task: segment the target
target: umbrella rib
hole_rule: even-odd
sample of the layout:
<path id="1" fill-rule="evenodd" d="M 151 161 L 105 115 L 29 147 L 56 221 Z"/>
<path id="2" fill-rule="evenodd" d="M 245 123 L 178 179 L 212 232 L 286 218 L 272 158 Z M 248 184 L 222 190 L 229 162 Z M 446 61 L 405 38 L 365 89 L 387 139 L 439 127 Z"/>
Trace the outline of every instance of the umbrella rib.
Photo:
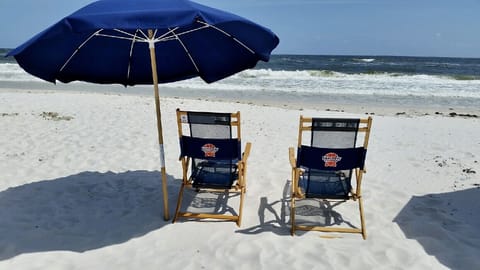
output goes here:
<path id="1" fill-rule="evenodd" d="M 148 37 L 148 35 L 147 35 L 140 29 L 138 29 L 141 34 L 143 35 L 145 40 L 146 40 L 150 39 Z"/>
<path id="2" fill-rule="evenodd" d="M 169 36 L 167 36 L 172 34 L 175 35 L 174 32 L 180 27 L 176 27 L 173 29 L 168 29 L 170 30 L 160 36 L 154 39 L 155 42 L 159 42 L 164 41 L 175 39 L 175 37 Z"/>
<path id="3" fill-rule="evenodd" d="M 130 41 L 135 39 L 132 37 L 124 37 L 112 35 L 102 34 L 97 34 L 96 36 L 112 38 L 128 40 Z M 145 41 L 144 39 L 137 37 L 136 37 L 135 41 Z"/>
<path id="4" fill-rule="evenodd" d="M 170 32 L 174 35 L 174 36 L 179 42 L 184 49 L 191 61 L 195 68 L 198 73 L 200 72 L 196 63 L 195 62 L 188 49 L 177 34 L 173 31 Z"/>
<path id="5" fill-rule="evenodd" d="M 253 54 L 256 54 L 253 50 L 232 35 L 225 31 L 217 27 L 202 21 L 196 21 L 204 26 L 198 28 L 186 31 L 179 33 L 175 33 L 178 27 L 171 29 L 167 32 L 160 36 L 151 40 L 153 42 L 159 42 L 173 40 L 178 40 L 178 41 L 184 49 L 195 68 L 198 73 L 199 71 L 198 67 L 188 49 L 185 45 L 180 38 L 180 36 L 188 34 L 192 32 L 201 30 L 210 27 L 231 38 L 236 42 Z M 128 37 L 114 36 L 116 35 L 100 34 L 105 29 L 100 29 L 88 37 L 73 53 L 67 60 L 60 69 L 61 73 L 73 58 L 87 42 L 95 36 L 114 38 L 128 40 L 132 41 L 130 52 L 130 58 L 131 60 L 133 49 L 134 43 L 137 41 L 144 42 L 148 42 L 149 38 L 141 29 L 137 29 L 137 31 L 133 34 L 123 31 L 119 29 L 113 29 L 118 32 L 126 35 Z M 127 73 L 127 79 L 129 78 L 130 74 L 130 60 Z M 140 32 L 144 37 L 143 39 L 137 35 L 137 32 Z M 157 33 L 157 29 L 156 28 L 153 36 L 155 37 Z"/>
<path id="6" fill-rule="evenodd" d="M 250 48 L 242 42 L 236 38 L 232 35 L 225 31 L 217 27 L 202 21 L 198 20 L 196 21 L 208 27 L 210 27 L 220 32 L 229 37 L 230 37 L 236 42 L 242 46 L 246 49 L 253 54 L 255 54 L 255 52 Z"/>
<path id="7" fill-rule="evenodd" d="M 96 35 L 102 31 L 104 30 L 102 29 L 99 30 L 95 32 L 86 39 L 73 53 L 67 60 L 64 64 L 60 69 L 59 72 L 62 72 L 63 70 L 68 64 L 71 60 L 79 51 L 86 43 Z"/>
<path id="8" fill-rule="evenodd" d="M 104 34 L 100 33 L 105 29 L 100 29 L 91 35 L 83 42 L 80 45 L 67 60 L 60 69 L 61 73 L 73 58 L 87 42 L 91 40 L 95 36 L 112 38 L 128 40 L 132 41 L 130 52 L 129 64 L 127 74 L 127 79 L 129 78 L 130 74 L 130 61 L 132 56 L 134 43 L 137 41 L 141 41 L 143 42 L 147 40 L 141 38 L 137 36 L 138 28 L 134 35 L 130 33 L 117 29 L 113 29 L 118 32 L 126 35 L 130 37 L 124 37 L 112 35 Z"/>
<path id="9" fill-rule="evenodd" d="M 187 34 L 204 29 L 208 28 L 208 26 L 206 25 L 195 29 L 193 29 L 179 33 L 174 33 L 174 35 L 175 37 L 168 36 L 170 37 L 166 37 L 165 41 L 167 41 L 173 39 L 177 39 L 178 36 L 186 35 Z M 173 30 L 169 32 L 166 33 L 169 33 L 174 31 L 179 28 L 178 27 Z M 164 41 L 163 39 L 162 41 Z"/>
<path id="10" fill-rule="evenodd" d="M 129 37 L 134 38 L 136 39 L 137 37 L 138 28 L 135 33 L 135 34 L 130 33 L 123 30 L 117 29 L 112 29 L 115 31 L 119 33 L 123 34 L 127 36 L 131 36 Z M 113 36 L 112 34 L 112 37 L 116 37 L 118 36 Z M 127 37 L 122 37 L 125 38 Z M 121 38 L 120 36 L 119 38 Z"/>
<path id="11" fill-rule="evenodd" d="M 133 36 L 133 37 L 130 49 L 129 60 L 127 72 L 127 82 L 130 79 L 131 63 L 133 51 L 134 46 L 137 36 L 138 30 L 138 28 Z M 119 32 L 123 32 L 124 31 L 118 30 Z M 131 33 L 127 33 L 125 34 L 129 34 Z"/>

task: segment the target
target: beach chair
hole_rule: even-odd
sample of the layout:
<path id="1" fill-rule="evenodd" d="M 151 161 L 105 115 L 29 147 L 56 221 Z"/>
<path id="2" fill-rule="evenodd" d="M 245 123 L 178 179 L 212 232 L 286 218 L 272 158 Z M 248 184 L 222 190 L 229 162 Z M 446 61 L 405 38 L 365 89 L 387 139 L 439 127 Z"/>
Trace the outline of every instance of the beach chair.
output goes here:
<path id="1" fill-rule="evenodd" d="M 180 159 L 183 170 L 183 179 L 178 198 L 174 222 L 180 217 L 200 219 L 216 219 L 234 221 L 240 226 L 242 214 L 244 197 L 246 190 L 246 181 L 247 159 L 250 153 L 251 143 L 246 143 L 245 151 L 241 154 L 241 141 L 240 112 L 232 113 L 224 113 L 181 111 L 177 108 L 177 119 L 181 153 Z M 190 188 L 196 191 L 233 193 L 240 197 L 238 214 L 235 210 L 228 211 L 232 213 L 196 213 L 180 211 L 185 188 Z"/>
<path id="2" fill-rule="evenodd" d="M 294 235 L 296 230 L 332 232 L 359 233 L 366 239 L 366 233 L 361 188 L 362 178 L 365 171 L 364 165 L 371 126 L 372 118 L 362 119 L 322 118 L 308 118 L 300 116 L 297 155 L 296 159 L 293 147 L 289 148 L 289 157 L 292 169 L 291 214 L 291 234 Z M 332 224 L 297 225 L 295 218 L 296 204 L 300 200 L 313 200 L 328 205 L 349 200 L 357 201 L 359 205 L 360 219 L 360 228 L 352 226 L 331 226 Z M 356 178 L 356 183 L 352 183 L 352 178 Z"/>

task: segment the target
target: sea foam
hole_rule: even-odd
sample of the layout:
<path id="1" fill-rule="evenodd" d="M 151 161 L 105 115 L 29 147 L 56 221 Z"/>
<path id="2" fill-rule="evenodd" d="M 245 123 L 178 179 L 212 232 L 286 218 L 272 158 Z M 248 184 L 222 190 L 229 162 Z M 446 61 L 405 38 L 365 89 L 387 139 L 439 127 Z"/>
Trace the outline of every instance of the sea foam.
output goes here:
<path id="1" fill-rule="evenodd" d="M 290 70 L 250 69 L 236 74 L 220 81 L 211 84 L 207 84 L 198 78 L 165 84 L 165 86 L 188 89 L 202 89 L 234 91 L 265 91 L 280 94 L 284 92 L 290 93 L 367 95 L 412 96 L 429 97 L 427 96 L 443 97 L 480 98 L 480 80 L 470 76 L 423 75 L 419 74 L 412 75 L 397 73 L 378 72 L 374 73 L 357 73 L 351 74 L 325 70 Z M 0 67 L 0 87 L 2 82 L 37 82 L 41 80 L 27 73 L 15 63 L 2 63 Z"/>

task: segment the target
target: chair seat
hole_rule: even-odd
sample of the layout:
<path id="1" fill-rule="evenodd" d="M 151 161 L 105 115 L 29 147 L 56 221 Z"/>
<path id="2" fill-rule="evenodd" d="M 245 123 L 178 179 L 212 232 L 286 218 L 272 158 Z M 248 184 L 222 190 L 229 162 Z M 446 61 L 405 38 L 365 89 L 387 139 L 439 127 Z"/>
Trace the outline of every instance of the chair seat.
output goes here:
<path id="1" fill-rule="evenodd" d="M 226 189 L 232 188 L 233 183 L 238 177 L 238 172 L 236 164 L 229 163 L 223 162 L 218 162 L 206 161 L 197 165 L 196 170 L 191 174 L 192 186 L 198 188 Z"/>
<path id="2" fill-rule="evenodd" d="M 348 199 L 351 188 L 351 185 L 342 173 L 338 173 L 334 171 L 327 171 L 310 169 L 310 170 L 305 171 L 304 175 L 299 179 L 299 186 L 307 198 L 339 199 Z M 306 181 L 308 174 L 310 178 L 310 181 Z"/>

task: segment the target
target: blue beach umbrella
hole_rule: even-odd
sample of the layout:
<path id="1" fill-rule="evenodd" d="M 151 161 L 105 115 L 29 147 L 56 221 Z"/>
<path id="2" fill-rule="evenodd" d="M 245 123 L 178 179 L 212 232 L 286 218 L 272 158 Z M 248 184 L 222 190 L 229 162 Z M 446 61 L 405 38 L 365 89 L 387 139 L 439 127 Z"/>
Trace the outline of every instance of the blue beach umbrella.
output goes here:
<path id="1" fill-rule="evenodd" d="M 259 60 L 268 61 L 272 50 L 278 45 L 279 39 L 273 32 L 266 28 L 236 15 L 186 0 L 104 0 L 92 3 L 66 17 L 10 52 L 8 56 L 14 56 L 20 66 L 30 74 L 50 82 L 60 81 L 66 83 L 73 81 L 81 81 L 105 84 L 117 83 L 127 86 L 138 84 L 150 84 L 154 86 L 162 179 L 162 185 L 165 221 L 169 219 L 166 177 L 158 83 L 178 81 L 198 76 L 208 83 L 214 82 L 246 69 L 254 67 Z"/>

